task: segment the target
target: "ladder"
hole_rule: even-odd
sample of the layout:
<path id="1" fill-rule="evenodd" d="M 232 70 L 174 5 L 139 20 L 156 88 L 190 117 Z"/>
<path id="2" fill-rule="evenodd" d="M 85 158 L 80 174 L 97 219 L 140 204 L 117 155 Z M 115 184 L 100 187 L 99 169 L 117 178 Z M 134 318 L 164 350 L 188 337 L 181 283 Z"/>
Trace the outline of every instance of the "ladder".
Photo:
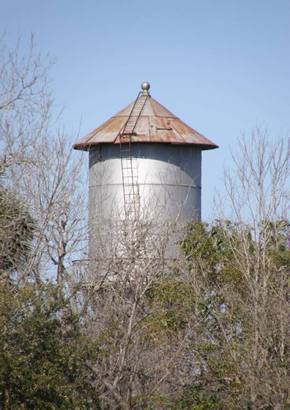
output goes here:
<path id="1" fill-rule="evenodd" d="M 137 221 L 139 214 L 139 205 L 140 207 L 138 181 L 137 164 L 136 159 L 132 157 L 132 148 L 131 150 L 132 137 L 135 133 L 136 126 L 146 102 L 149 95 L 148 92 L 141 91 L 138 95 L 134 103 L 128 118 L 124 126 L 119 135 L 122 179 L 124 202 L 124 206 L 125 218 L 132 221 Z"/>

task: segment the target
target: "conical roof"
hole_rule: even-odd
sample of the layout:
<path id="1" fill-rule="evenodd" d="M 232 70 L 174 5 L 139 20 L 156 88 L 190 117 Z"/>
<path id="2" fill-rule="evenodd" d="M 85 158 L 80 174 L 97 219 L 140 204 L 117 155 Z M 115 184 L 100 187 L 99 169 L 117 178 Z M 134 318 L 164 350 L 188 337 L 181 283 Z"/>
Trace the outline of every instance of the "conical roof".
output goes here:
<path id="1" fill-rule="evenodd" d="M 176 144 L 181 145 L 194 145 L 204 150 L 218 148 L 218 146 L 182 121 L 149 95 L 146 101 L 131 138 L 131 142 Z M 119 136 L 131 112 L 134 101 L 122 110 L 74 144 L 74 149 L 86 150 L 95 145 L 102 144 L 120 144 Z"/>

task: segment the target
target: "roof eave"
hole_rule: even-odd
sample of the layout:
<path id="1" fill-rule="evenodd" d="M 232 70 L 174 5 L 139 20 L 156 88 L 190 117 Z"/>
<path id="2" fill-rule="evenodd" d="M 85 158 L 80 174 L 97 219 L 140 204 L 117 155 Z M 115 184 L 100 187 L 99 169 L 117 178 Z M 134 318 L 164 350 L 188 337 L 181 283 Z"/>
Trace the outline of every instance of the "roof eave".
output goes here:
<path id="1" fill-rule="evenodd" d="M 172 145 L 193 146 L 202 150 L 208 150 L 215 149 L 219 148 L 219 146 L 215 144 L 202 144 L 196 143 L 182 142 L 178 142 L 150 141 L 139 141 L 141 142 L 134 141 L 133 144 L 139 143 L 144 144 L 157 144 Z M 90 150 L 91 147 L 101 145 L 118 145 L 119 143 L 104 142 L 100 141 L 101 142 L 83 143 L 78 143 L 73 145 L 73 149 L 78 150 L 86 151 Z"/>

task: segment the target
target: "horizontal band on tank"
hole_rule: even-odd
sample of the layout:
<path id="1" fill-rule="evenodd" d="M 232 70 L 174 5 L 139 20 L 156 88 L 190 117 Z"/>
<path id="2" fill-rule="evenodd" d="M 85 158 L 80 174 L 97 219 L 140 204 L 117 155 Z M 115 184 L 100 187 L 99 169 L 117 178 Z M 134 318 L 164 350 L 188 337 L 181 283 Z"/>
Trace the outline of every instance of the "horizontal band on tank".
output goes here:
<path id="1" fill-rule="evenodd" d="M 123 184 L 127 186 L 135 185 L 134 186 L 138 185 L 139 186 L 165 186 L 178 187 L 196 189 L 201 189 L 201 186 L 184 184 L 180 184 L 160 183 L 139 183 L 133 184 L 129 183 L 127 184 Z M 116 186 L 123 186 L 123 185 L 122 183 L 108 183 L 106 184 L 99 184 L 89 185 L 89 188 L 97 187 Z"/>

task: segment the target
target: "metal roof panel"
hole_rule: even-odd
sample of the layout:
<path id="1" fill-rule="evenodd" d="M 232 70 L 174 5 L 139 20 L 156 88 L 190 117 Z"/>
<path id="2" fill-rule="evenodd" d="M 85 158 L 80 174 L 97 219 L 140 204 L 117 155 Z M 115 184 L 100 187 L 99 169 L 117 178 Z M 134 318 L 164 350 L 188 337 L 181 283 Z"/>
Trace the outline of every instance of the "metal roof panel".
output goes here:
<path id="1" fill-rule="evenodd" d="M 142 142 L 147 143 L 151 142 L 172 144 L 195 145 L 201 149 L 213 149 L 218 147 L 218 146 L 182 121 L 149 95 L 142 111 L 135 128 L 134 134 L 131 138 L 131 142 Z M 93 145 L 104 144 L 120 144 L 119 136 L 131 112 L 134 102 L 129 105 L 74 144 L 74 149 L 86 150 Z M 124 137 L 122 139 L 124 143 Z"/>

